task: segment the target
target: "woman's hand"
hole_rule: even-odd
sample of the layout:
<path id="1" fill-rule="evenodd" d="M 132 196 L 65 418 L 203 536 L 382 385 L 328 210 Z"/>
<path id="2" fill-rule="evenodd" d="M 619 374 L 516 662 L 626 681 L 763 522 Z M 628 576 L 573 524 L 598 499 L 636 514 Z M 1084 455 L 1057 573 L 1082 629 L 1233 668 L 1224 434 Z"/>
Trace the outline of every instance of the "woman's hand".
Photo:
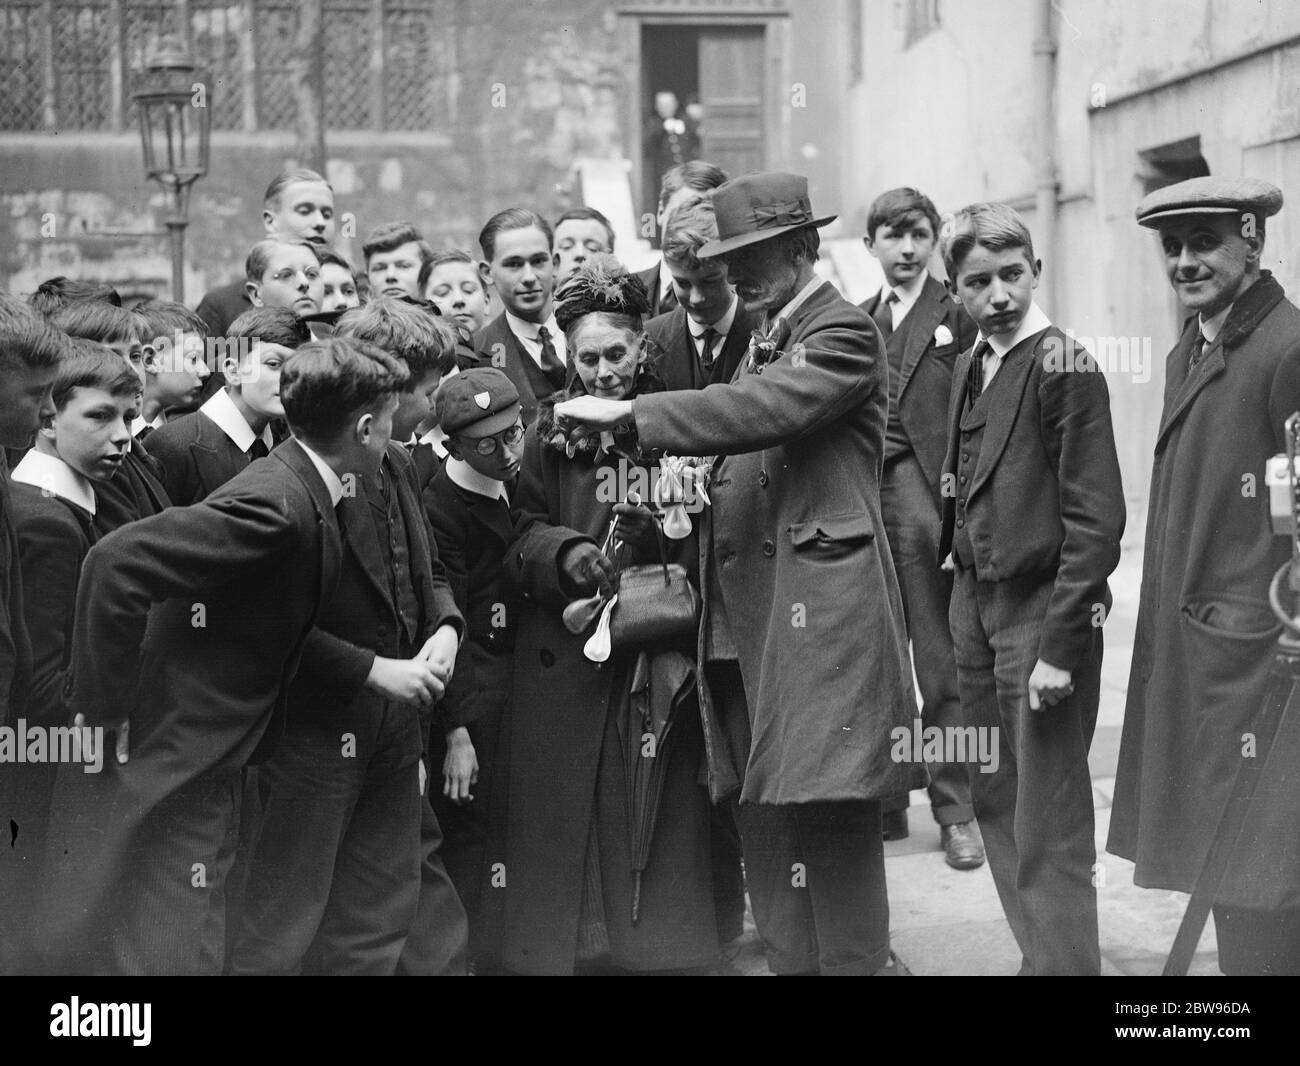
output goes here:
<path id="1" fill-rule="evenodd" d="M 618 536 L 634 548 L 634 554 L 638 557 L 652 556 L 658 559 L 657 534 L 657 521 L 654 512 L 644 504 L 626 502 L 614 504 L 613 510 L 618 519 Z"/>
<path id="2" fill-rule="evenodd" d="M 563 552 L 558 562 L 562 583 L 568 586 L 566 592 L 573 596 L 585 596 L 594 594 L 599 591 L 607 596 L 611 594 L 615 573 L 612 563 L 596 545 L 588 541 L 575 543 Z"/>

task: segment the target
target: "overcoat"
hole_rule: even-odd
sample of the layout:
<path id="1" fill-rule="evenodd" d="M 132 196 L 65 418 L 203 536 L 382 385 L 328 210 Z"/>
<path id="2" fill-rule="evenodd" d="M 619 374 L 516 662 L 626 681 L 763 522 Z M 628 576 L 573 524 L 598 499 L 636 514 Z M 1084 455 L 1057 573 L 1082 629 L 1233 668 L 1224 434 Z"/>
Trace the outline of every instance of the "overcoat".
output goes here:
<path id="1" fill-rule="evenodd" d="M 1289 554 L 1288 538 L 1272 534 L 1264 470 L 1269 457 L 1284 452 L 1283 421 L 1300 407 L 1300 314 L 1267 270 L 1234 304 L 1218 338 L 1189 372 L 1189 355 L 1200 328 L 1192 317 L 1167 360 L 1163 413 L 1155 445 L 1139 610 L 1107 850 L 1136 862 L 1135 882 L 1143 887 L 1191 891 L 1257 720 L 1280 627 L 1267 602 L 1267 585 Z M 1300 757 L 1300 725 L 1281 737 L 1280 764 L 1292 777 L 1265 802 L 1265 819 L 1248 826 L 1246 847 L 1234 857 L 1218 899 L 1232 905 L 1265 909 L 1300 906 L 1300 794 L 1293 771 Z"/>
<path id="2" fill-rule="evenodd" d="M 632 406 L 642 444 L 676 454 L 720 456 L 713 469 L 700 544 L 701 587 L 710 610 L 710 568 L 717 567 L 752 719 L 752 740 L 741 801 L 776 804 L 879 799 L 925 785 L 924 766 L 893 761 L 890 754 L 892 729 L 911 726 L 916 710 L 901 601 L 881 516 L 879 486 L 887 402 L 884 344 L 873 321 L 825 283 L 792 312 L 781 352 L 756 373 L 744 359 L 732 383 L 635 398 Z M 726 737 L 703 684 L 701 692 L 711 792 L 716 802 L 738 790 L 740 769 L 731 764 Z M 703 658 L 707 620 L 702 624 L 699 654 Z"/>
<path id="3" fill-rule="evenodd" d="M 507 568 L 522 594 L 515 648 L 514 696 L 510 719 L 506 909 L 502 956 L 508 969 L 529 973 L 570 973 L 574 965 L 589 835 L 595 825 L 612 963 L 636 971 L 704 966 L 715 962 L 718 951 L 710 853 L 710 807 L 701 772 L 703 757 L 698 712 L 691 696 L 678 709 L 674 749 L 667 756 L 666 776 L 649 866 L 642 880 L 640 923 L 632 926 L 629 826 L 624 773 L 614 715 L 625 712 L 630 657 L 616 653 L 604 665 L 588 661 L 582 649 L 590 633 L 570 635 L 560 618 L 567 599 L 561 592 L 557 563 L 564 548 L 578 540 L 603 541 L 615 501 L 601 487 L 601 468 L 617 468 L 618 459 L 568 458 L 563 449 L 544 443 L 553 403 L 544 400 L 537 424 L 529 428 L 516 498 L 522 531 L 507 555 Z M 637 544 L 625 563 L 657 561 L 659 551 Z M 695 552 L 693 538 L 675 543 L 683 556 Z"/>
<path id="4" fill-rule="evenodd" d="M 326 485 L 298 441 L 291 440 L 192 507 L 172 508 L 103 537 L 88 553 L 82 574 L 65 697 L 71 711 L 83 713 L 89 726 L 130 717 L 130 761 L 119 765 L 109 750 L 100 773 L 83 773 L 80 766 L 61 765 L 51 811 L 51 841 L 42 882 L 41 945 L 55 968 L 81 968 L 78 961 L 124 901 L 113 898 L 119 876 L 132 866 L 133 854 L 151 812 L 167 798 L 205 775 L 233 775 L 268 752 L 281 732 L 287 695 L 306 637 L 337 582 L 341 555 L 337 520 Z"/>

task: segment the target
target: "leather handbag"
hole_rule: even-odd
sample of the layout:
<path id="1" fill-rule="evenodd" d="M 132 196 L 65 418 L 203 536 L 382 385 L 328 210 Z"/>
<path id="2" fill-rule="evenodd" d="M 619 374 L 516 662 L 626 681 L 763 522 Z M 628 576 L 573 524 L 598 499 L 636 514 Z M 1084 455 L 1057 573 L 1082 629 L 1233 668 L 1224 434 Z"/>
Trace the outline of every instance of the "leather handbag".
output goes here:
<path id="1" fill-rule="evenodd" d="M 700 593 L 691 583 L 684 566 L 667 563 L 664 532 L 656 521 L 656 532 L 661 558 L 659 563 L 628 566 L 620 568 L 615 586 L 618 598 L 610 618 L 610 635 L 613 648 L 618 651 L 636 650 L 665 645 L 684 644 L 694 649 L 701 608 Z"/>

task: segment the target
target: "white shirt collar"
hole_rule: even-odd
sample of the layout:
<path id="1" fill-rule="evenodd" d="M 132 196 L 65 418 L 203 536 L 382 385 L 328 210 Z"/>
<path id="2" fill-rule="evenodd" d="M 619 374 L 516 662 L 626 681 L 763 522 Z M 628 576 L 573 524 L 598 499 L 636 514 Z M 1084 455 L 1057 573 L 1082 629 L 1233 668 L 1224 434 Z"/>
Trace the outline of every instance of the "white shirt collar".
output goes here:
<path id="1" fill-rule="evenodd" d="M 539 331 L 543 325 L 549 330 L 553 343 L 562 344 L 563 340 L 563 334 L 559 329 L 553 313 L 541 323 L 524 320 L 510 311 L 505 310 L 507 322 L 512 332 L 521 339 L 530 342 L 540 344 Z"/>
<path id="2" fill-rule="evenodd" d="M 316 453 L 299 438 L 295 438 L 317 470 L 325 484 L 331 498 L 332 505 L 337 507 L 344 494 L 342 481 L 325 460 Z"/>
<path id="3" fill-rule="evenodd" d="M 1208 343 L 1214 342 L 1221 331 L 1232 308 L 1231 304 L 1209 319 L 1198 316 L 1201 332 Z"/>
<path id="4" fill-rule="evenodd" d="M 923 269 L 907 284 L 894 287 L 886 286 L 882 299 L 888 300 L 891 293 L 897 297 L 894 306 L 894 319 L 895 323 L 901 320 L 916 302 L 920 295 L 928 277 L 928 270 Z"/>
<path id="5" fill-rule="evenodd" d="M 768 324 L 774 323 L 777 319 L 784 318 L 788 319 L 812 294 L 824 285 L 829 284 L 828 280 L 819 276 L 814 276 L 804 288 L 800 290 L 790 302 L 785 305 L 777 315 L 773 316 L 769 315 L 767 319 Z"/>
<path id="6" fill-rule="evenodd" d="M 93 515 L 97 512 L 93 486 L 90 480 L 72 468 L 63 459 L 33 450 L 26 453 L 10 475 L 13 481 L 34 486 L 49 494 L 65 499 Z"/>
<path id="7" fill-rule="evenodd" d="M 1036 302 L 1033 302 L 1017 330 L 1010 338 L 996 337 L 986 337 L 982 331 L 978 334 L 976 345 L 986 340 L 994 353 L 999 359 L 1003 358 L 1022 341 L 1050 327 L 1052 323 Z"/>
<path id="8" fill-rule="evenodd" d="M 439 459 L 445 459 L 449 456 L 445 445 L 448 435 L 442 430 L 441 426 L 435 426 L 418 439 L 417 444 L 429 444 Z"/>
<path id="9" fill-rule="evenodd" d="M 231 440 L 241 452 L 247 453 L 257 438 L 253 431 L 225 388 L 214 393 L 201 407 L 200 411 L 212 420 Z M 274 445 L 269 423 L 264 429 L 261 436 L 269 451 Z"/>
<path id="10" fill-rule="evenodd" d="M 141 416 L 133 420 L 131 428 L 131 433 L 133 437 L 138 436 L 140 432 L 146 428 L 151 428 L 155 429 L 160 428 L 165 424 L 165 413 L 160 411 L 158 415 L 151 421 L 147 421 Z"/>
<path id="11" fill-rule="evenodd" d="M 508 494 L 504 483 L 480 473 L 463 460 L 450 456 L 446 461 L 446 471 L 451 481 L 460 487 L 491 499 L 500 499 L 508 502 Z"/>
<path id="12" fill-rule="evenodd" d="M 692 337 L 698 342 L 706 330 L 711 328 L 718 334 L 720 339 L 725 340 L 734 322 L 739 307 L 739 297 L 733 294 L 733 298 L 729 307 L 722 317 L 712 324 L 700 324 L 687 313 L 687 324 Z"/>

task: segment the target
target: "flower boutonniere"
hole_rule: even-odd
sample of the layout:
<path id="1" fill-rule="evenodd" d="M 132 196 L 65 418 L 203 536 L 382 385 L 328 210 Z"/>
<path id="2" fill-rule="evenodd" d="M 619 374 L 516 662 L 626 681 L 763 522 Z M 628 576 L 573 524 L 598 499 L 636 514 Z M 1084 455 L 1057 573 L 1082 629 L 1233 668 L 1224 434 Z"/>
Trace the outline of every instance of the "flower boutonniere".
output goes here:
<path id="1" fill-rule="evenodd" d="M 747 371 L 761 374 L 766 365 L 783 354 L 783 347 L 790 337 L 790 327 L 784 318 L 779 318 L 765 333 L 761 330 L 753 330 L 748 350 Z"/>

